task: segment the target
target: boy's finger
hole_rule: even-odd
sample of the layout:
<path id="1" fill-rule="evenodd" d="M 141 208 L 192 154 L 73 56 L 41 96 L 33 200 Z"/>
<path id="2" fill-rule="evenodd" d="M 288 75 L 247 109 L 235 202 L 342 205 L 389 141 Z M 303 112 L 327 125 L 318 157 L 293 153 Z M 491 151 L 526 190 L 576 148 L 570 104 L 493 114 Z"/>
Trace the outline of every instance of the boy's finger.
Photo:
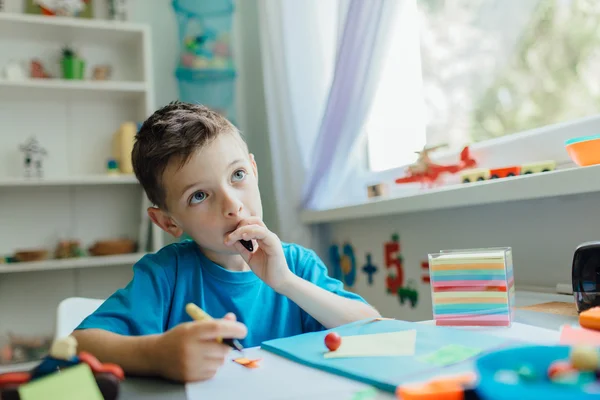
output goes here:
<path id="1" fill-rule="evenodd" d="M 242 339 L 246 337 L 247 333 L 247 329 L 245 325 L 239 322 L 223 319 L 219 320 L 205 321 L 198 322 L 195 329 L 195 333 L 198 339 L 203 340 L 222 338 L 231 338 Z"/>
<path id="2" fill-rule="evenodd" d="M 222 359 L 230 353 L 232 349 L 227 345 L 217 342 L 213 340 L 202 341 L 203 350 L 202 354 L 205 359 L 217 360 Z"/>
<path id="3" fill-rule="evenodd" d="M 236 314 L 229 312 L 223 318 L 228 320 L 235 321 L 237 320 Z"/>
<path id="4" fill-rule="evenodd" d="M 239 225 L 238 224 L 238 228 L 243 226 L 256 224 L 262 226 L 266 228 L 266 226 L 262 220 L 261 218 L 255 216 L 253 217 L 249 217 L 241 221 Z"/>
<path id="5" fill-rule="evenodd" d="M 226 240 L 226 244 L 230 245 L 240 240 L 253 240 L 251 239 L 259 240 L 263 240 L 268 237 L 270 232 L 264 227 L 256 225 L 248 225 L 239 228 L 227 236 Z"/>

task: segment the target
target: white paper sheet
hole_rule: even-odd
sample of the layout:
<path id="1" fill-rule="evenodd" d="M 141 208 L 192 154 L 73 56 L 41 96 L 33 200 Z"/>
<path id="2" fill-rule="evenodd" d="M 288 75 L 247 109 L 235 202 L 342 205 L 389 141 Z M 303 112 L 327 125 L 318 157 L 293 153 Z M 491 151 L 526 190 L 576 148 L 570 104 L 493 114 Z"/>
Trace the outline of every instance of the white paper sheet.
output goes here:
<path id="1" fill-rule="evenodd" d="M 403 331 L 372 334 L 365 335 L 343 336 L 341 344 L 337 350 L 328 352 L 324 354 L 325 358 L 363 357 L 384 356 L 406 356 L 415 354 L 416 333 L 416 329 Z"/>

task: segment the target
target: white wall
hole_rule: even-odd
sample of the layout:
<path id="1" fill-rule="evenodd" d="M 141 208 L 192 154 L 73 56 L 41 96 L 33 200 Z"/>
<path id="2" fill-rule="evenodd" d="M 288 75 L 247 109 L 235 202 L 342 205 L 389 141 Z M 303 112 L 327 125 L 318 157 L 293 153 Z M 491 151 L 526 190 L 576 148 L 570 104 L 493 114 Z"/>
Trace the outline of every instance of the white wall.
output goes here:
<path id="1" fill-rule="evenodd" d="M 327 248 L 330 244 L 348 241 L 355 247 L 357 278 L 353 290 L 362 295 L 386 316 L 412 320 L 431 318 L 431 303 L 430 286 L 421 282 L 422 269 L 420 263 L 427 260 L 427 254 L 447 249 L 455 249 L 510 246 L 513 251 L 516 290 L 522 290 L 531 286 L 544 287 L 550 291 L 559 283 L 570 283 L 573 252 L 580 243 L 600 239 L 600 214 L 596 211 L 600 200 L 600 193 L 582 195 L 444 210 L 403 215 L 361 219 L 323 225 L 323 229 L 329 238 L 318 251 L 326 263 L 330 265 Z M 416 309 L 407 305 L 401 306 L 396 296 L 386 295 L 385 288 L 384 243 L 390 240 L 393 233 L 400 234 L 401 253 L 404 258 L 404 269 L 407 279 L 414 279 L 417 285 L 419 299 Z M 373 286 L 367 285 L 367 277 L 362 271 L 367 251 L 372 253 L 372 263 L 378 267 Z"/>

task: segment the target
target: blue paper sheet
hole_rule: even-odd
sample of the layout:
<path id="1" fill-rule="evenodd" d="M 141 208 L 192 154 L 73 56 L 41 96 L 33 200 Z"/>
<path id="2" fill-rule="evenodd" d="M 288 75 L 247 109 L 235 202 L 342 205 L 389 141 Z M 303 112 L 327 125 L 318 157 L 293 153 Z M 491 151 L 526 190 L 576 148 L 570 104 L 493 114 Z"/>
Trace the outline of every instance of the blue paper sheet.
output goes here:
<path id="1" fill-rule="evenodd" d="M 441 327 L 397 320 L 384 320 L 380 321 L 364 320 L 326 331 L 309 333 L 291 337 L 272 340 L 264 342 L 261 347 L 265 350 L 303 364 L 366 383 L 385 391 L 394 392 L 399 384 L 426 380 L 441 375 L 457 374 L 473 371 L 473 360 L 484 353 L 508 346 L 521 344 L 521 343 L 482 333 L 445 327 Z M 326 359 L 323 355 L 329 350 L 325 347 L 324 338 L 330 331 L 338 332 L 341 336 L 373 334 L 413 329 L 417 331 L 414 355 L 407 356 L 338 358 Z M 481 350 L 479 354 L 461 361 L 444 366 L 429 362 L 427 356 L 449 345 L 458 345 Z"/>

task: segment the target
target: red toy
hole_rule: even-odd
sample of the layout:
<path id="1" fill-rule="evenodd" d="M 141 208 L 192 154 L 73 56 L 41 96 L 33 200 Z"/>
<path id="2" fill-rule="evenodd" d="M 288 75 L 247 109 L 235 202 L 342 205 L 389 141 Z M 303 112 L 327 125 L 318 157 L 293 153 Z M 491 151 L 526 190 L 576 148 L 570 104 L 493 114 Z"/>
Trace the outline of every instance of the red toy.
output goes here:
<path id="1" fill-rule="evenodd" d="M 115 364 L 106 363 L 104 364 L 88 352 L 80 352 L 78 355 L 79 361 L 88 365 L 92 371 L 94 375 L 99 388 L 105 400 L 117 400 L 119 392 L 119 384 L 124 378 L 124 373 L 121 367 Z M 23 372 L 12 372 L 0 374 L 0 398 L 19 399 L 18 389 L 20 385 L 28 383 L 31 379 L 31 371 L 25 371 Z"/>
<path id="2" fill-rule="evenodd" d="M 338 349 L 340 347 L 341 343 L 342 340 L 340 335 L 339 334 L 335 332 L 330 332 L 332 333 L 327 334 L 325 338 L 325 344 L 330 351 L 334 351 Z"/>
<path id="3" fill-rule="evenodd" d="M 460 154 L 460 159 L 459 163 L 450 165 L 442 165 L 434 163 L 429 157 L 430 152 L 444 146 L 440 145 L 441 146 L 426 147 L 420 152 L 418 152 L 419 156 L 416 162 L 408 167 L 406 171 L 407 176 L 394 180 L 397 184 L 421 182 L 423 184 L 434 185 L 444 173 L 456 173 L 465 169 L 473 168 L 476 164 L 476 161 L 470 157 L 469 146 L 464 147 Z"/>

